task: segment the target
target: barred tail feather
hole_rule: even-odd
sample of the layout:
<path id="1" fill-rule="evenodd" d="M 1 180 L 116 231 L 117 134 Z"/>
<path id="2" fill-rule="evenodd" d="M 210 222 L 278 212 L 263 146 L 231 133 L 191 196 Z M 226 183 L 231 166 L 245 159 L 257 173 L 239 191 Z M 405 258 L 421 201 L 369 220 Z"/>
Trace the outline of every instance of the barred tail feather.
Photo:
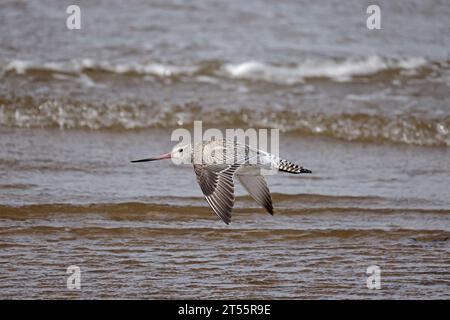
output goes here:
<path id="1" fill-rule="evenodd" d="M 277 167 L 279 171 L 291 173 L 295 174 L 306 173 L 312 173 L 312 171 L 302 167 L 289 161 L 285 160 L 280 160 L 278 163 Z"/>

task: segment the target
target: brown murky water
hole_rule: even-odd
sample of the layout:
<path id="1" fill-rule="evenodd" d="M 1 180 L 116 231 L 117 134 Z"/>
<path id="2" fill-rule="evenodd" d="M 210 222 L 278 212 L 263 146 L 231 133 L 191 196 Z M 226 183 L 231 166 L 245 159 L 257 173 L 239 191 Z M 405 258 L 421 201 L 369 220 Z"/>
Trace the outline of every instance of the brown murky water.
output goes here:
<path id="1" fill-rule="evenodd" d="M 239 189 L 232 225 L 227 226 L 217 219 L 202 197 L 192 169 L 174 166 L 170 161 L 137 166 L 128 162 L 134 155 L 141 155 L 154 150 L 163 151 L 170 146 L 159 131 L 127 132 L 97 132 L 13 129 L 2 131 L 1 157 L 0 258 L 2 298 L 382 298 L 449 298 L 450 229 L 447 181 L 441 176 L 449 170 L 448 149 L 437 149 L 341 143 L 311 138 L 298 141 L 296 137 L 285 136 L 281 151 L 290 159 L 302 158 L 316 173 L 304 177 L 279 175 L 269 177 L 276 213 L 272 218 Z M 366 288 L 366 268 L 376 264 L 382 269 L 382 289 L 374 291 Z M 81 291 L 71 291 L 66 288 L 66 267 L 77 264 L 81 269 Z M 289 149 L 294 143 L 299 149 Z"/>
<path id="2" fill-rule="evenodd" d="M 450 66 L 450 5 L 440 1 L 381 1 L 383 28 L 380 32 L 365 29 L 365 2 L 326 1 L 322 3 L 287 1 L 276 5 L 267 1 L 157 1 L 101 2 L 81 1 L 82 30 L 65 30 L 65 1 L 5 1 L 0 4 L 0 279 L 0 299 L 42 298 L 182 298 L 365 298 L 450 299 Z M 203 120 L 204 128 L 280 128 L 280 154 L 314 171 L 312 175 L 298 176 L 278 174 L 268 178 L 276 214 L 270 217 L 238 186 L 232 224 L 227 226 L 218 220 L 203 198 L 192 169 L 174 166 L 171 162 L 132 164 L 128 161 L 171 150 L 170 132 L 180 127 L 191 129 L 193 120 Z M 366 269 L 373 264 L 381 267 L 381 290 L 368 290 Z M 68 290 L 66 268 L 72 264 L 81 268 L 81 290 Z"/>

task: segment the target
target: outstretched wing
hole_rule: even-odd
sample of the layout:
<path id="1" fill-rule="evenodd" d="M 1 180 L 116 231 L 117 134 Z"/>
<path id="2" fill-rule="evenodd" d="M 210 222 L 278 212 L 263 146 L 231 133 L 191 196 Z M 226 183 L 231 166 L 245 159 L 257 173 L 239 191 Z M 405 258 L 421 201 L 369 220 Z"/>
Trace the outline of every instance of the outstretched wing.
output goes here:
<path id="1" fill-rule="evenodd" d="M 273 215 L 273 207 L 270 192 L 265 179 L 262 175 L 242 175 L 236 174 L 240 182 L 249 193 L 255 200 L 259 204 L 267 210 L 267 212 Z"/>
<path id="2" fill-rule="evenodd" d="M 196 174 L 199 185 L 206 198 L 207 201 L 215 213 L 228 225 L 231 221 L 231 213 L 234 203 L 235 196 L 234 195 L 234 187 L 233 176 L 237 169 L 239 168 L 240 164 L 224 165 L 216 165 L 194 164 L 194 170 Z"/>

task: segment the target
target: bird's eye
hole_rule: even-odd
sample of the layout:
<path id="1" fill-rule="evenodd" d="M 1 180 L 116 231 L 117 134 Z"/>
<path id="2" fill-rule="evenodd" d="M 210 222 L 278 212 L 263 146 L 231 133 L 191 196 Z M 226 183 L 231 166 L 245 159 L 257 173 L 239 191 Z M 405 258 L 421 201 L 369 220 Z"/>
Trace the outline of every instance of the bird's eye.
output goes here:
<path id="1" fill-rule="evenodd" d="M 182 151 L 183 153 L 183 149 L 179 149 L 180 154 Z"/>

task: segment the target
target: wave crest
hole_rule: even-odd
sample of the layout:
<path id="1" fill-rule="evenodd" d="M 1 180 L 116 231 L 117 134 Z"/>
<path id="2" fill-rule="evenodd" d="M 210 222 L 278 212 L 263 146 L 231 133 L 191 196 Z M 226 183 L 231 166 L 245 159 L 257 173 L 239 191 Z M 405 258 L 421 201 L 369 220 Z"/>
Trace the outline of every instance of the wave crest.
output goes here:
<path id="1" fill-rule="evenodd" d="M 190 126 L 194 120 L 199 120 L 199 113 L 205 125 L 210 126 L 235 128 L 256 127 L 277 128 L 285 132 L 292 132 L 302 135 L 318 135 L 350 141 L 372 142 L 376 143 L 387 142 L 401 143 L 410 145 L 446 147 L 450 146 L 450 117 L 432 118 L 421 118 L 414 116 L 388 116 L 359 113 L 349 113 L 327 114 L 319 112 L 296 111 L 289 108 L 274 111 L 270 110 L 254 111 L 215 109 L 205 108 L 200 105 L 192 103 L 168 106 L 155 103 L 145 104 L 94 104 L 49 101 L 31 103 L 27 100 L 25 106 L 16 101 L 7 103 L 0 101 L 0 125 L 8 127 L 33 128 L 50 128 L 55 127 L 63 129 L 86 128 L 93 130 L 106 129 L 114 129 L 127 130 L 151 128 L 174 128 L 180 126 Z"/>
<path id="2" fill-rule="evenodd" d="M 264 80 L 277 83 L 294 84 L 309 78 L 327 78 L 336 81 L 349 81 L 355 76 L 362 76 L 373 75 L 386 70 L 408 70 L 420 68 L 426 65 L 428 61 L 422 58 L 388 59 L 377 56 L 371 56 L 369 57 L 356 59 L 354 58 L 342 60 L 331 60 L 319 61 L 310 59 L 289 67 L 285 66 L 277 66 L 269 65 L 254 61 L 237 64 L 225 64 L 224 69 L 228 75 L 234 78 L 254 80 Z"/>
<path id="3" fill-rule="evenodd" d="M 247 61 L 240 63 L 231 63 L 206 61 L 184 65 L 154 62 L 121 62 L 97 61 L 90 59 L 85 59 L 57 62 L 40 62 L 20 60 L 15 60 L 0 64 L 1 74 L 15 73 L 17 75 L 24 75 L 35 72 L 55 74 L 66 73 L 79 75 L 91 72 L 105 72 L 119 75 L 168 77 L 175 78 L 182 76 L 208 76 L 257 81 L 264 81 L 289 85 L 303 82 L 307 79 L 324 78 L 338 82 L 349 81 L 356 76 L 370 76 L 386 71 L 399 71 L 406 70 L 413 71 L 433 64 L 423 57 L 400 58 L 387 58 L 374 55 L 366 57 L 339 59 L 304 59 L 294 64 L 281 65 L 265 63 L 256 61 Z"/>

